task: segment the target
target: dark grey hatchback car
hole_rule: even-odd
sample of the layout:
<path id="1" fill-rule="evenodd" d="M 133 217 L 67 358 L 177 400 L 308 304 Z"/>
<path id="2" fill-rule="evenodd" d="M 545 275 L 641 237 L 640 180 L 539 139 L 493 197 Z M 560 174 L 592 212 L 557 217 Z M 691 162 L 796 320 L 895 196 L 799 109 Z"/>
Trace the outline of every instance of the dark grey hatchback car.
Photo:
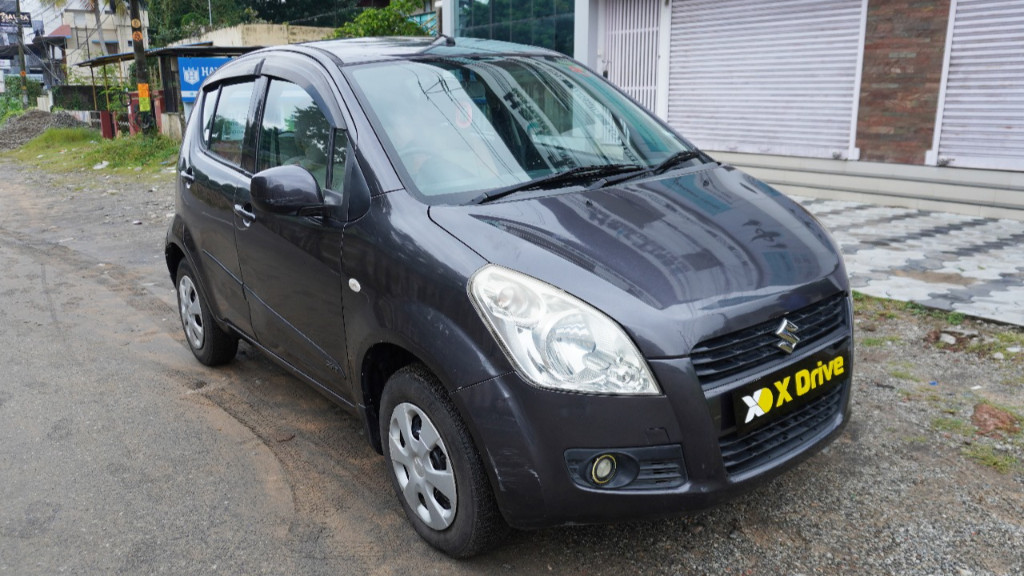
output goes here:
<path id="1" fill-rule="evenodd" d="M 323 42 L 266 49 L 234 59 L 209 78 L 201 90 L 181 148 L 176 215 L 167 235 L 166 260 L 176 286 L 186 340 L 200 362 L 211 366 L 232 360 L 240 337 L 364 420 L 373 447 L 384 454 L 389 477 L 412 525 L 428 543 L 456 557 L 469 556 L 492 544 L 504 530 L 666 515 L 714 505 L 793 465 L 833 439 L 848 419 L 853 353 L 850 289 L 841 257 L 832 239 L 804 209 L 766 184 L 711 159 L 590 70 L 558 53 L 492 41 L 406 38 Z"/>

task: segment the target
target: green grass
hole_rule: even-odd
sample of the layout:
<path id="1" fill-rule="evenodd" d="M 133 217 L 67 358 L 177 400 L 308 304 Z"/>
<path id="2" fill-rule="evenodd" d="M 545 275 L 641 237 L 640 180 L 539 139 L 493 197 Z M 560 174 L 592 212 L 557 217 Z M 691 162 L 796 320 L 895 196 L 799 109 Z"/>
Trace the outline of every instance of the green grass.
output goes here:
<path id="1" fill-rule="evenodd" d="M 915 315 L 922 316 L 927 316 L 931 311 L 930 309 L 924 306 L 914 302 L 902 302 L 901 305 L 903 309 Z"/>
<path id="2" fill-rule="evenodd" d="M 29 151 L 45 151 L 57 146 L 63 146 L 87 143 L 100 139 L 100 132 L 93 129 L 81 127 L 83 128 L 52 128 L 48 129 L 25 145 L 23 148 Z"/>
<path id="3" fill-rule="evenodd" d="M 964 313 L 952 311 L 946 311 L 927 307 L 914 302 L 902 302 L 898 304 L 906 311 L 916 316 L 932 318 L 942 320 L 951 325 L 958 326 L 963 324 L 967 318 Z"/>
<path id="4" fill-rule="evenodd" d="M 906 303 L 894 300 L 870 296 L 853 290 L 854 310 L 856 315 L 864 317 L 884 319 L 894 319 L 907 312 Z"/>
<path id="5" fill-rule="evenodd" d="M 1001 352 L 1009 359 L 1020 361 L 1024 361 L 1024 350 L 1015 354 L 1006 352 L 1007 348 L 1016 347 L 1024 348 L 1024 332 L 1017 329 L 993 333 L 994 338 L 990 341 L 977 341 L 972 343 L 967 349 L 968 351 L 988 356 L 997 352 Z"/>
<path id="6" fill-rule="evenodd" d="M 892 377 L 908 381 L 919 381 L 920 379 L 916 375 L 912 373 L 913 365 L 908 362 L 896 362 L 888 364 L 888 372 Z M 926 391 L 930 392 L 931 391 L 926 388 Z"/>
<path id="7" fill-rule="evenodd" d="M 963 449 L 963 454 L 970 459 L 981 465 L 992 468 L 1002 474 L 1006 474 L 1020 467 L 1020 463 L 1013 455 L 1001 452 L 989 445 L 985 444 L 972 444 Z"/>
<path id="8" fill-rule="evenodd" d="M 959 326 L 965 324 L 970 319 L 964 313 L 955 311 L 948 311 L 930 308 L 914 302 L 905 302 L 875 297 L 854 291 L 853 295 L 855 315 L 862 318 L 881 320 L 890 320 L 907 317 L 908 315 L 937 320 L 951 326 Z M 882 345 L 886 343 L 868 338 L 862 344 L 868 347 Z"/>
<path id="9" fill-rule="evenodd" d="M 885 336 L 883 337 L 866 337 L 861 340 L 860 345 L 866 347 L 880 347 L 889 344 L 897 344 L 901 342 L 900 338 L 896 336 Z"/>
<path id="10" fill-rule="evenodd" d="M 958 434 L 964 436 L 973 436 L 975 431 L 971 425 L 962 419 L 947 417 L 936 417 L 931 422 L 931 427 L 938 431 Z"/>
<path id="11" fill-rule="evenodd" d="M 966 317 L 963 313 L 959 312 L 950 312 L 946 314 L 946 321 L 950 324 L 956 326 L 963 324 L 966 319 Z"/>
<path id="12" fill-rule="evenodd" d="M 12 154 L 16 159 L 53 171 L 71 171 L 89 169 L 102 162 L 108 162 L 107 170 L 122 171 L 133 171 L 137 169 L 148 171 L 156 171 L 169 165 L 173 166 L 176 159 L 179 143 L 162 135 L 150 136 L 137 135 L 104 140 L 98 131 L 86 128 L 50 128 Z"/>

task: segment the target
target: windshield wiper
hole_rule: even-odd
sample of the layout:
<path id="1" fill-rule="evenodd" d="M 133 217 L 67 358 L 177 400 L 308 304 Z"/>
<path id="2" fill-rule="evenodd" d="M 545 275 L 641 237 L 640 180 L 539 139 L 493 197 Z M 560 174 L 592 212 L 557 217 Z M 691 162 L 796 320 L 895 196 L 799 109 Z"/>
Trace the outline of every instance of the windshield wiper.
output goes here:
<path id="1" fill-rule="evenodd" d="M 538 189 L 557 184 L 564 184 L 587 179 L 625 172 L 634 172 L 643 168 L 639 165 L 633 164 L 610 164 L 602 165 L 579 166 L 565 171 L 550 174 L 502 188 L 488 191 L 474 198 L 470 203 L 479 204 L 495 200 L 517 192 Z"/>
<path id="2" fill-rule="evenodd" d="M 641 177 L 661 174 L 681 163 L 695 159 L 699 159 L 704 160 L 705 156 L 698 150 L 685 150 L 673 154 L 655 166 L 631 173 L 618 178 L 604 178 L 596 182 L 589 187 L 592 189 L 600 188 L 610 184 L 614 184 Z"/>

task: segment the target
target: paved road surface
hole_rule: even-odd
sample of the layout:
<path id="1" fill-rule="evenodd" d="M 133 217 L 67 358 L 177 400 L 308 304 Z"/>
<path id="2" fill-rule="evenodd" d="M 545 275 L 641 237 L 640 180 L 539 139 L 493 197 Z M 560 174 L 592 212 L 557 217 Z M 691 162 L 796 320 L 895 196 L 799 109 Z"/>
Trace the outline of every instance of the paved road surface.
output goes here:
<path id="1" fill-rule="evenodd" d="M 217 371 L 199 366 L 185 346 L 173 303 L 173 288 L 162 264 L 162 242 L 171 200 L 169 175 L 123 180 L 85 173 L 62 177 L 44 176 L 0 159 L 0 448 L 0 574 L 288 574 L 647 574 L 942 573 L 1009 574 L 1024 566 L 1020 480 L 976 466 L 922 425 L 937 408 L 899 393 L 904 385 L 865 362 L 856 382 L 854 421 L 837 443 L 802 466 L 728 506 L 686 517 L 611 526 L 571 527 L 516 534 L 497 552 L 469 562 L 454 563 L 423 544 L 409 527 L 385 477 L 382 459 L 366 444 L 362 424 L 243 345 L 237 361 Z M 942 363 L 946 357 L 926 348 L 925 362 Z"/>

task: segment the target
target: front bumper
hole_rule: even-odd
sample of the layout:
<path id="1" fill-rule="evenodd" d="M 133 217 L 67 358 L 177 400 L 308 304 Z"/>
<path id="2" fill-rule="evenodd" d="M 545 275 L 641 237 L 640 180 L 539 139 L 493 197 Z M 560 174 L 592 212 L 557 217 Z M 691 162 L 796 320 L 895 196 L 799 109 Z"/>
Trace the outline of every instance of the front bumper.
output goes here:
<path id="1" fill-rule="evenodd" d="M 764 377 L 765 373 L 745 375 L 728 384 L 703 391 L 689 358 L 648 361 L 665 395 L 650 397 L 607 397 L 554 392 L 530 386 L 512 373 L 461 390 L 456 394 L 489 471 L 500 508 L 509 524 L 520 529 L 575 523 L 593 523 L 671 515 L 711 507 L 755 487 L 817 452 L 838 435 L 848 420 L 852 377 L 852 335 L 847 333 L 816 346 L 786 364 L 794 366 L 815 355 L 843 355 L 848 359 L 845 371 L 824 394 L 752 432 L 738 435 L 733 406 L 735 392 Z M 672 454 L 681 454 L 680 475 L 668 475 L 669 482 L 599 486 L 587 481 L 586 466 L 602 453 L 620 454 L 644 464 L 645 454 L 659 455 L 652 469 L 671 469 Z M 780 371 L 775 365 L 767 373 Z"/>

